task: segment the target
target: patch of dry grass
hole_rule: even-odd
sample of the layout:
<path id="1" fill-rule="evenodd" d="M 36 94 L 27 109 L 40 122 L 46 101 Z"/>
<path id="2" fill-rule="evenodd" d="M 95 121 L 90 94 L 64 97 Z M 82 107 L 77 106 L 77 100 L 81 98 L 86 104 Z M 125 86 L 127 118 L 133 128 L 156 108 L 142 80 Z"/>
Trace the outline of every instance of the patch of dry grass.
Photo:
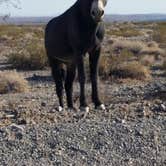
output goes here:
<path id="1" fill-rule="evenodd" d="M 139 60 L 142 65 L 147 66 L 152 66 L 155 62 L 155 57 L 152 55 L 144 55 L 140 57 L 140 60 Z"/>
<path id="2" fill-rule="evenodd" d="M 166 59 L 165 59 L 162 65 L 162 69 L 166 72 Z"/>
<path id="3" fill-rule="evenodd" d="M 0 40 L 4 46 L 7 46 L 11 48 L 9 52 L 9 49 L 6 49 L 6 54 L 3 55 L 8 57 L 8 62 L 12 64 L 14 68 L 26 70 L 35 69 L 40 69 L 44 68 L 47 64 L 47 59 L 44 46 L 44 41 L 43 43 L 44 37 L 44 30 L 43 26 L 22 25 L 19 26 L 17 25 L 0 25 Z"/>
<path id="4" fill-rule="evenodd" d="M 125 49 L 121 50 L 120 54 L 117 54 L 119 55 L 113 53 L 112 51 L 109 56 L 103 55 L 102 57 L 101 55 L 99 66 L 99 75 L 103 77 L 104 78 L 108 78 L 109 74 L 110 76 L 110 71 L 114 70 L 115 68 L 125 62 L 130 60 L 133 56 L 133 53 L 127 50 L 128 49 Z"/>
<path id="5" fill-rule="evenodd" d="M 139 36 L 143 34 L 138 30 L 129 26 L 122 26 L 124 27 L 119 27 L 111 29 L 110 28 L 108 32 L 107 30 L 107 34 L 110 35 L 121 36 L 126 37 Z"/>
<path id="6" fill-rule="evenodd" d="M 136 41 L 122 40 L 116 40 L 113 44 L 112 46 L 113 50 L 116 50 L 114 51 L 119 50 L 126 49 L 130 51 L 135 54 L 138 54 L 145 46 L 146 45 L 142 42 Z"/>
<path id="7" fill-rule="evenodd" d="M 111 75 L 113 75 L 120 78 L 129 78 L 141 80 L 146 80 L 150 78 L 150 73 L 149 69 L 142 65 L 138 62 L 128 62 L 130 63 L 125 63 L 118 66 L 113 70 L 111 71 Z"/>
<path id="8" fill-rule="evenodd" d="M 116 53 L 116 51 L 120 51 L 124 49 L 126 49 L 131 52 L 135 55 L 156 55 L 156 56 L 160 55 L 164 56 L 165 54 L 165 50 L 161 49 L 157 43 L 153 41 L 148 43 L 138 41 L 122 40 L 117 40 L 112 44 L 112 48 Z"/>
<path id="9" fill-rule="evenodd" d="M 11 63 L 14 68 L 20 69 L 24 69 L 28 70 L 33 69 L 43 69 L 46 65 L 47 67 L 47 57 L 45 52 L 44 45 L 42 42 L 35 40 L 27 42 L 27 43 L 26 47 L 19 50 L 19 49 L 13 52 L 8 55 L 8 62 Z"/>
<path id="10" fill-rule="evenodd" d="M 20 38 L 24 38 L 27 33 L 31 33 L 32 34 L 34 38 L 43 38 L 44 36 L 44 29 L 41 27 L 26 25 L 22 26 L 14 25 L 0 25 L 0 38 L 3 37 L 7 36 L 9 38 L 12 40 L 15 40 L 13 41 L 20 39 Z"/>
<path id="11" fill-rule="evenodd" d="M 99 69 L 99 75 L 103 77 L 103 78 L 107 78 L 109 74 L 110 70 L 110 57 L 108 56 L 103 56 L 100 58 Z"/>
<path id="12" fill-rule="evenodd" d="M 28 83 L 24 78 L 15 71 L 4 71 L 2 72 L 1 70 L 0 75 L 0 94 L 12 93 L 16 93 L 27 92 L 29 88 Z"/>
<path id="13" fill-rule="evenodd" d="M 166 46 L 166 22 L 159 22 L 161 23 L 157 23 L 157 25 L 155 29 L 154 28 L 153 39 L 158 43 L 159 43 L 162 48 L 165 48 Z"/>
<path id="14" fill-rule="evenodd" d="M 145 54 L 158 55 L 164 55 L 165 53 L 165 51 L 164 50 L 160 48 L 155 46 L 151 47 L 146 46 L 146 47 L 143 48 L 140 52 L 140 54 Z"/>

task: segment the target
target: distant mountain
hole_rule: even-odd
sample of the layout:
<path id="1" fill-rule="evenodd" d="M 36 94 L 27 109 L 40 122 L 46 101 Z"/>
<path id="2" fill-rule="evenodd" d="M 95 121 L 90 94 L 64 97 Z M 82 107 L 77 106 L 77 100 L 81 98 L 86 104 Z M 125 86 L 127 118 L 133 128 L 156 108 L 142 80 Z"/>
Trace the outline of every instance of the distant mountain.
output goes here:
<path id="1" fill-rule="evenodd" d="M 166 14 L 140 14 L 124 15 L 120 15 L 115 14 L 111 15 L 106 15 L 105 17 L 105 21 L 108 22 L 128 22 L 133 21 L 137 22 L 146 21 L 166 21 Z M 3 17 L 0 17 L 0 23 L 3 24 L 45 24 L 53 17 L 10 17 L 4 20 Z"/>
<path id="2" fill-rule="evenodd" d="M 8 19 L 4 20 L 3 17 L 0 17 L 0 23 L 3 24 L 1 23 L 8 24 L 44 24 L 48 22 L 52 17 L 9 17 Z"/>
<path id="3" fill-rule="evenodd" d="M 138 22 L 145 21 L 166 21 L 166 14 L 135 14 L 131 15 L 106 15 L 105 17 L 105 21 L 108 22 L 115 22 L 113 21 L 122 22 L 129 22 L 134 21 Z"/>

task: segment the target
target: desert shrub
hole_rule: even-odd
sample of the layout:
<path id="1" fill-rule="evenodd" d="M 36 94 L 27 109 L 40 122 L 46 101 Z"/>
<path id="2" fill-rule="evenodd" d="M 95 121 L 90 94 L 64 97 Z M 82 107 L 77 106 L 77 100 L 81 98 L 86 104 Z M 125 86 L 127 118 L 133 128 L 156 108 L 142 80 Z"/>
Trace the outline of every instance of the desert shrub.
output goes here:
<path id="1" fill-rule="evenodd" d="M 117 68 L 117 66 L 121 65 L 123 63 L 131 60 L 133 56 L 133 53 L 132 53 L 126 49 L 124 49 L 119 53 L 121 54 L 116 55 L 118 54 L 111 54 L 108 56 L 104 55 L 106 56 L 101 56 L 100 60 L 99 69 L 99 75 L 103 77 L 101 78 L 108 78 L 110 74 L 110 72 Z"/>
<path id="2" fill-rule="evenodd" d="M 143 34 L 138 30 L 134 28 L 130 27 L 116 27 L 118 28 L 109 29 L 111 30 L 107 31 L 107 34 L 110 35 L 121 36 L 126 37 L 139 36 Z"/>
<path id="3" fill-rule="evenodd" d="M 147 46 L 143 48 L 140 52 L 140 54 L 145 54 L 158 55 L 164 55 L 165 53 L 165 51 L 164 50 L 160 48 L 155 46 L 156 47 L 149 47 Z"/>
<path id="4" fill-rule="evenodd" d="M 47 64 L 47 59 L 45 51 L 44 46 L 40 41 L 35 40 L 33 41 L 27 42 L 27 44 L 25 48 L 21 48 L 19 51 L 17 48 L 17 50 L 13 52 L 8 55 L 8 62 L 11 63 L 14 68 L 21 69 L 27 69 L 25 70 L 34 69 L 43 69 Z"/>
<path id="5" fill-rule="evenodd" d="M 164 48 L 166 47 L 166 22 L 159 22 L 161 23 L 157 23 L 157 25 L 155 29 L 154 30 L 153 35 L 153 39 L 158 43 L 160 43 L 160 45 L 163 49 Z"/>
<path id="6" fill-rule="evenodd" d="M 162 69 L 166 72 L 166 61 L 165 59 L 162 65 Z"/>
<path id="7" fill-rule="evenodd" d="M 145 80 L 150 78 L 150 73 L 149 69 L 137 62 L 128 62 L 130 63 L 125 63 L 118 66 L 113 70 L 112 70 L 110 74 L 116 77 L 121 78 L 128 78 L 141 80 Z"/>
<path id="8" fill-rule="evenodd" d="M 27 92 L 29 88 L 28 86 L 28 82 L 21 76 L 15 71 L 0 71 L 0 94 L 11 93 L 16 93 Z"/>
<path id="9" fill-rule="evenodd" d="M 152 66 L 155 62 L 155 56 L 153 55 L 142 55 L 144 56 L 140 56 L 139 60 L 142 65 L 147 66 Z"/>
<path id="10" fill-rule="evenodd" d="M 99 75 L 103 77 L 104 78 L 108 77 L 110 70 L 110 57 L 108 56 L 103 56 L 100 58 L 99 69 Z"/>
<path id="11" fill-rule="evenodd" d="M 0 25 L 0 37 L 7 36 L 12 39 L 15 40 L 22 38 L 28 33 L 32 33 L 34 37 L 39 38 L 43 38 L 44 36 L 44 29 L 41 27 L 38 28 L 33 26 L 27 25 L 22 26 L 14 25 Z"/>
<path id="12" fill-rule="evenodd" d="M 116 50 L 114 51 L 119 50 L 126 49 L 130 51 L 135 54 L 137 54 L 145 47 L 144 43 L 136 41 L 122 40 L 118 40 L 114 42 L 112 46 L 113 50 Z"/>
<path id="13" fill-rule="evenodd" d="M 147 43 L 147 47 L 153 48 L 152 47 L 158 48 L 159 46 L 159 44 L 157 42 L 153 41 Z"/>
<path id="14" fill-rule="evenodd" d="M 153 41 L 146 44 L 142 42 L 138 41 L 122 40 L 117 40 L 112 44 L 112 48 L 116 53 L 116 51 L 120 51 L 124 49 L 126 49 L 133 53 L 133 54 L 137 55 L 141 54 L 142 55 L 157 55 L 155 56 L 160 55 L 164 55 L 166 54 L 164 50 L 158 47 L 160 46 L 155 42 Z"/>

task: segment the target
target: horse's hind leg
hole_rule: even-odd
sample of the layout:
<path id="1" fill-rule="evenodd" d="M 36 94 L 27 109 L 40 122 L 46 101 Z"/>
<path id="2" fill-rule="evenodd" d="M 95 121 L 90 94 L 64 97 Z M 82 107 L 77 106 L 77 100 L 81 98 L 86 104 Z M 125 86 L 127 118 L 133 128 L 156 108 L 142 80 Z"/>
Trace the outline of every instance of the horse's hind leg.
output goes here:
<path id="1" fill-rule="evenodd" d="M 63 101 L 63 88 L 64 72 L 65 72 L 64 69 L 61 68 L 61 64 L 57 62 L 53 62 L 55 63 L 51 63 L 52 76 L 53 76 L 56 86 L 56 91 L 59 101 L 59 106 L 60 104 L 59 111 L 60 111 L 62 110 L 64 106 Z"/>
<path id="2" fill-rule="evenodd" d="M 68 108 L 73 109 L 73 100 L 72 96 L 73 88 L 73 82 L 75 77 L 76 71 L 76 65 L 74 64 L 70 65 L 68 65 L 67 68 L 67 73 L 65 82 L 65 86 L 67 101 Z"/>

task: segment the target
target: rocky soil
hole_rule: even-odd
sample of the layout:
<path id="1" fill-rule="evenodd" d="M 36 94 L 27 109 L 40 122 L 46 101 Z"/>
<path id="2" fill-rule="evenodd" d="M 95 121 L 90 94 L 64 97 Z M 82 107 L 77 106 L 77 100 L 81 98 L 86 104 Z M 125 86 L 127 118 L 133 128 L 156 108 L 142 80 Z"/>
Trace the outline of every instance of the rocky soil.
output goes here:
<path id="1" fill-rule="evenodd" d="M 20 166 L 27 165 L 77 165 L 107 165 L 111 166 L 123 165 L 130 166 L 146 165 L 162 166 L 166 164 L 166 87 L 166 80 L 161 71 L 157 70 L 152 71 L 153 76 L 152 80 L 145 82 L 129 80 L 100 81 L 100 93 L 107 107 L 107 111 L 94 110 L 93 105 L 90 105 L 91 111 L 87 114 L 79 111 L 69 112 L 66 111 L 62 112 L 56 112 L 57 98 L 54 92 L 54 84 L 50 76 L 49 70 L 21 73 L 30 81 L 31 88 L 28 93 L 20 94 L 14 94 L 0 95 L 0 165 L 16 165 Z M 79 88 L 78 83 L 75 83 L 74 90 L 74 98 L 76 107 L 78 108 L 78 104 Z M 90 103 L 90 84 L 88 82 L 86 92 Z"/>
<path id="2" fill-rule="evenodd" d="M 76 110 L 72 112 L 67 111 L 59 112 L 56 109 L 58 105 L 57 99 L 54 88 L 54 84 L 49 69 L 40 71 L 19 71 L 28 81 L 30 85 L 29 92 L 21 93 L 0 95 L 0 165 L 5 166 L 96 166 L 162 166 L 166 165 L 166 78 L 164 72 L 155 66 L 151 71 L 152 78 L 147 81 L 142 81 L 126 79 L 112 79 L 105 81 L 100 79 L 100 95 L 106 106 L 106 111 L 95 110 L 91 102 L 91 92 L 90 83 L 87 81 L 86 91 L 89 104 L 91 109 L 89 113 L 79 112 L 79 86 L 77 80 L 74 85 L 74 99 Z M 6 59 L 2 57 L 2 50 L 1 49 L 0 66 L 0 70 L 11 70 L 10 65 L 6 63 Z M 149 40 L 149 36 L 139 38 L 140 42 Z"/>

